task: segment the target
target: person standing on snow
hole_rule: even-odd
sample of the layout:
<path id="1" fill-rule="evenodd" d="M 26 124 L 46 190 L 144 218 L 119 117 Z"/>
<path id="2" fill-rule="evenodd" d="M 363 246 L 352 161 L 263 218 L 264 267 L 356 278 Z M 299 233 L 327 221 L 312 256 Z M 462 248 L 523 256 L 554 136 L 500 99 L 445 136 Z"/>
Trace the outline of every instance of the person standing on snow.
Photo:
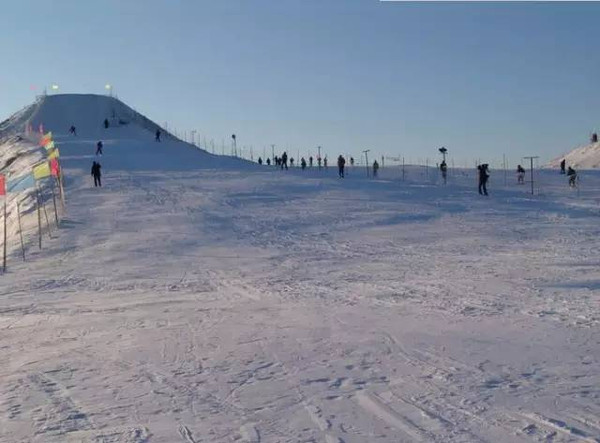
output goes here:
<path id="1" fill-rule="evenodd" d="M 312 169 L 313 163 L 313 158 L 311 155 L 309 158 L 309 167 L 311 167 Z"/>
<path id="2" fill-rule="evenodd" d="M 524 184 L 525 170 L 520 164 L 519 164 L 517 168 L 517 172 L 518 184 Z"/>
<path id="3" fill-rule="evenodd" d="M 156 142 L 160 142 L 161 133 L 160 129 L 157 129 L 155 133 L 155 140 Z"/>
<path id="4" fill-rule="evenodd" d="M 566 161 L 564 158 L 560 163 L 560 174 L 564 174 L 566 173 L 565 169 L 566 165 Z"/>
<path id="5" fill-rule="evenodd" d="M 94 161 L 91 170 L 91 175 L 93 176 L 94 180 L 94 186 L 97 187 L 101 187 L 101 166 L 98 162 Z"/>
<path id="6" fill-rule="evenodd" d="M 301 169 L 304 170 L 305 170 L 307 165 L 306 161 L 303 156 L 301 159 Z"/>
<path id="7" fill-rule="evenodd" d="M 73 125 L 72 125 L 69 130 L 69 133 L 74 136 L 78 135 L 76 133 L 76 127 Z"/>
<path id="8" fill-rule="evenodd" d="M 337 161 L 338 167 L 338 174 L 340 178 L 344 178 L 344 175 L 345 161 L 344 157 L 340 154 Z"/>
<path id="9" fill-rule="evenodd" d="M 568 168 L 567 175 L 569 178 L 569 186 L 573 188 L 576 187 L 576 183 L 577 175 L 576 171 L 571 167 L 569 166 Z"/>
<path id="10" fill-rule="evenodd" d="M 290 167 L 293 168 L 294 166 L 294 158 L 292 158 L 294 157 L 290 158 Z"/>
<path id="11" fill-rule="evenodd" d="M 328 168 L 328 162 L 327 157 L 324 157 L 323 162 L 325 170 L 326 169 Z"/>
<path id="12" fill-rule="evenodd" d="M 267 166 L 270 166 L 271 165 L 271 161 L 270 158 L 267 158 L 266 161 Z"/>
<path id="13" fill-rule="evenodd" d="M 489 178 L 489 175 L 488 164 L 483 164 L 478 166 L 479 176 L 479 187 L 478 185 L 479 194 L 487 196 L 488 195 L 487 188 L 487 182 Z"/>
<path id="14" fill-rule="evenodd" d="M 108 119 L 105 119 L 104 121 L 104 125 L 105 129 L 108 129 L 109 125 L 109 123 Z"/>
<path id="15" fill-rule="evenodd" d="M 378 168 L 379 170 L 379 165 L 376 159 L 373 164 L 373 177 L 376 178 L 377 178 Z"/>
<path id="16" fill-rule="evenodd" d="M 440 165 L 440 169 L 444 183 L 445 185 L 447 182 L 447 165 L 445 161 L 446 160 L 443 160 Z"/>
<path id="17" fill-rule="evenodd" d="M 103 145 L 102 141 L 98 141 L 97 145 L 96 155 L 102 155 L 103 153 Z"/>
<path id="18" fill-rule="evenodd" d="M 281 169 L 284 169 L 284 166 L 287 171 L 288 169 L 288 163 L 287 165 L 288 159 L 287 152 L 285 152 L 282 154 L 281 161 Z"/>

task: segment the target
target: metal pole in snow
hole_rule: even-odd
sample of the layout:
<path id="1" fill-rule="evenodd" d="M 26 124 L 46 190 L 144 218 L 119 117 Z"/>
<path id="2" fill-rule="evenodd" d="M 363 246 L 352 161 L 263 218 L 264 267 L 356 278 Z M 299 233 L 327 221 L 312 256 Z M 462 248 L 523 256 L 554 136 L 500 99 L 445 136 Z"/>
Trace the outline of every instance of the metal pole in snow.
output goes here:
<path id="1" fill-rule="evenodd" d="M 4 274 L 6 272 L 7 264 L 7 202 L 8 196 L 7 198 L 6 192 L 4 197 L 3 214 L 4 223 L 3 238 L 3 270 Z"/>
<path id="2" fill-rule="evenodd" d="M 366 165 L 366 169 L 367 177 L 369 177 L 369 167 L 368 156 L 368 152 L 370 152 L 370 150 L 364 150 Z"/>
<path id="3" fill-rule="evenodd" d="M 23 261 L 25 261 L 25 254 L 24 243 L 23 239 L 22 228 L 20 212 L 20 203 L 17 199 L 17 212 L 19 231 L 21 247 L 22 251 Z"/>

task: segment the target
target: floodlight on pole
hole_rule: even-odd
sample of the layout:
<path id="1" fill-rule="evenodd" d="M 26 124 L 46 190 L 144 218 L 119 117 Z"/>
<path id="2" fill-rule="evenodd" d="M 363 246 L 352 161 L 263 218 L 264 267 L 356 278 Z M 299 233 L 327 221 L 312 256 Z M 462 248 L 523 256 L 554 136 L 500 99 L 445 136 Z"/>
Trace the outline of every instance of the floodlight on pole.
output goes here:
<path id="1" fill-rule="evenodd" d="M 56 84 L 52 84 L 51 86 L 51 90 L 53 91 L 57 91 L 59 90 L 59 86 Z"/>
<path id="2" fill-rule="evenodd" d="M 105 83 L 105 88 L 108 92 L 109 96 L 112 96 L 112 85 L 107 83 L 106 85 Z"/>

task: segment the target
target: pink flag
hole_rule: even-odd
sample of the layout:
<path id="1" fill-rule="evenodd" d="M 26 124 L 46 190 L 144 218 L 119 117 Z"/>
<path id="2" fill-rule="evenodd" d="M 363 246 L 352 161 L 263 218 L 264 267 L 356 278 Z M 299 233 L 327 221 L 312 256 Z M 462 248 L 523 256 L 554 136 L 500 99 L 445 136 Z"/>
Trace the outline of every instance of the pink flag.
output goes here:
<path id="1" fill-rule="evenodd" d="M 4 175 L 0 175 L 0 196 L 5 196 L 6 194 L 6 180 Z"/>
<path id="2" fill-rule="evenodd" d="M 57 158 L 53 158 L 50 160 L 50 164 L 51 174 L 56 177 L 59 176 L 59 169 L 60 171 L 59 163 Z"/>

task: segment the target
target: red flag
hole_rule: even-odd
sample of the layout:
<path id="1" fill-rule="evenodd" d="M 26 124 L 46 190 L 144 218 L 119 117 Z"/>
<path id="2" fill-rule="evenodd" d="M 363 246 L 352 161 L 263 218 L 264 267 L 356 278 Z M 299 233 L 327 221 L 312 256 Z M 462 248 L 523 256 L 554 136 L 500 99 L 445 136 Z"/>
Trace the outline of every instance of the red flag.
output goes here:
<path id="1" fill-rule="evenodd" d="M 0 175 L 0 196 L 5 196 L 6 194 L 6 180 L 4 175 Z"/>
<path id="2" fill-rule="evenodd" d="M 50 160 L 50 164 L 51 174 L 56 177 L 59 176 L 59 169 L 60 171 L 59 163 L 57 158 L 54 158 Z"/>

